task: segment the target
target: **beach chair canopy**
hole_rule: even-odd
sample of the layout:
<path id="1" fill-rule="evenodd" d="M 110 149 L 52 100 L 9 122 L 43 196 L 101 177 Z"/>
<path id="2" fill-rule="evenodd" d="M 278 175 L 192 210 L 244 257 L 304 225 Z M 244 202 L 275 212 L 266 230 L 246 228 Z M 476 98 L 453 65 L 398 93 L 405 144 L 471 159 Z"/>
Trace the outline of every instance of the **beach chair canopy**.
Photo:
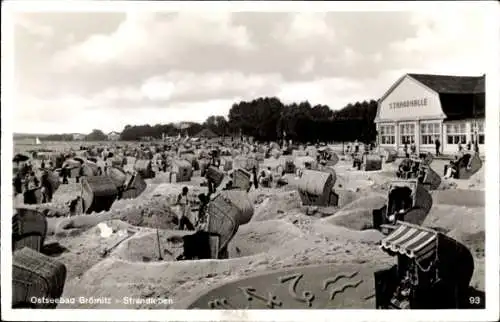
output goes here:
<path id="1" fill-rule="evenodd" d="M 414 225 L 403 222 L 398 222 L 399 227 L 388 236 L 381 241 L 380 248 L 385 252 L 391 255 L 395 255 L 400 254 L 409 258 L 414 259 L 418 262 L 431 258 L 436 254 L 437 250 L 438 232 L 437 232 Z"/>

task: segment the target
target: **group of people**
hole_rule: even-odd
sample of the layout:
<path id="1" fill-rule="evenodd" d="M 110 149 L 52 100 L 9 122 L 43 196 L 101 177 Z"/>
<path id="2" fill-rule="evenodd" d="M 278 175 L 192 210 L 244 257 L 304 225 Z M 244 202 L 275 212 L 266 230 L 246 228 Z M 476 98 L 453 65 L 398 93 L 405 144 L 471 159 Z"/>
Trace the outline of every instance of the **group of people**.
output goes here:
<path id="1" fill-rule="evenodd" d="M 44 162 L 42 162 L 41 169 L 42 173 L 39 180 L 37 177 L 31 163 L 32 162 L 27 162 L 15 173 L 13 180 L 14 196 L 21 194 L 23 195 L 23 202 L 26 204 L 36 204 L 38 199 L 36 193 L 40 188 L 42 199 L 42 203 L 47 202 L 51 202 L 53 195 L 53 187 L 49 179 L 49 169 L 45 168 Z"/>
<path id="2" fill-rule="evenodd" d="M 404 158 L 399 165 L 398 168 L 397 176 L 403 178 L 408 179 L 415 176 L 421 181 L 420 179 L 424 179 L 425 175 L 425 168 L 423 165 L 426 163 L 424 162 L 425 156 L 423 155 L 419 156 L 418 159 L 414 158 L 411 158 L 410 154 L 406 153 Z"/>

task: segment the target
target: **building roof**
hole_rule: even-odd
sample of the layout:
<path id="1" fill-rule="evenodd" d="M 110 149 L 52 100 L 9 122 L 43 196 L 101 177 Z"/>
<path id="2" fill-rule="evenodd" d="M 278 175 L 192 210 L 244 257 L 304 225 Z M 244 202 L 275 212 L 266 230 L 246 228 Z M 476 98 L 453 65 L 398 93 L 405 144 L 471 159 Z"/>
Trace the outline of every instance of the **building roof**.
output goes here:
<path id="1" fill-rule="evenodd" d="M 446 121 L 459 120 L 471 118 L 485 118 L 485 75 L 479 76 L 456 76 L 444 75 L 422 74 L 410 73 L 403 76 L 396 82 L 390 88 L 378 101 L 380 103 L 408 76 L 432 90 L 438 93 L 442 109 L 446 116 Z"/>
<path id="2" fill-rule="evenodd" d="M 443 111 L 447 116 L 446 120 L 458 120 L 470 118 L 480 118 L 485 117 L 485 75 L 477 77 L 471 76 L 457 76 L 441 75 L 419 74 L 407 74 L 411 77 L 438 93 Z"/>
<path id="3" fill-rule="evenodd" d="M 469 76 L 454 76 L 442 75 L 420 74 L 407 74 L 411 77 L 435 91 L 440 94 L 468 94 L 485 93 L 485 75 L 477 77 Z"/>

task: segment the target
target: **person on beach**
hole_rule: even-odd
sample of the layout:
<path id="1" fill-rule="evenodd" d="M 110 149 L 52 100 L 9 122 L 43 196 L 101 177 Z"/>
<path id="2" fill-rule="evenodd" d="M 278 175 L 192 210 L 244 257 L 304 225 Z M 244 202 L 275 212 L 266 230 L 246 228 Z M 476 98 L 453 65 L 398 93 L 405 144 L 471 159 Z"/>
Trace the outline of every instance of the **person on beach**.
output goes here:
<path id="1" fill-rule="evenodd" d="M 178 195 L 177 202 L 176 204 L 178 205 L 180 209 L 179 230 L 184 230 L 185 227 L 188 230 L 194 230 L 194 226 L 190 219 L 189 220 L 191 210 L 190 208 L 190 204 L 188 198 L 188 194 L 189 190 L 188 187 L 184 186 L 182 190 L 181 194 Z"/>
<path id="2" fill-rule="evenodd" d="M 36 177 L 34 172 L 30 172 L 25 181 L 24 202 L 26 204 L 35 204 L 37 203 L 37 199 L 35 194 L 35 190 L 40 187 L 39 186 L 39 181 Z"/>
<path id="3" fill-rule="evenodd" d="M 22 185 L 23 185 L 21 173 L 18 171 L 15 176 L 13 180 L 14 191 L 14 195 L 22 194 Z"/>
<path id="4" fill-rule="evenodd" d="M 50 202 L 52 201 L 53 193 L 52 185 L 49 180 L 49 176 L 48 171 L 44 170 L 42 175 L 41 178 L 41 184 L 43 191 L 43 199 L 42 203 Z"/>
<path id="5" fill-rule="evenodd" d="M 257 169 L 256 166 L 253 166 L 252 171 L 253 182 L 255 189 L 258 189 L 259 182 L 257 173 Z"/>
<path id="6" fill-rule="evenodd" d="M 435 155 L 438 156 L 440 155 L 440 148 L 441 144 L 439 139 L 436 139 L 435 144 L 435 153 L 436 151 Z"/>
<path id="7" fill-rule="evenodd" d="M 67 164 L 63 166 L 61 170 L 61 174 L 63 179 L 62 182 L 62 184 L 68 184 L 68 181 L 69 169 Z"/>
<path id="8" fill-rule="evenodd" d="M 457 167 L 458 162 L 458 158 L 459 157 L 455 156 L 455 160 L 450 160 L 449 164 L 447 168 L 446 173 L 444 177 L 446 179 L 451 178 L 455 178 L 458 170 Z"/>
<path id="9" fill-rule="evenodd" d="M 207 216 L 208 204 L 210 200 L 209 196 L 202 193 L 198 195 L 198 198 L 200 202 L 200 206 L 198 212 L 198 217 L 196 221 L 196 225 L 195 225 L 199 230 L 203 230 L 206 228 L 207 220 Z"/>

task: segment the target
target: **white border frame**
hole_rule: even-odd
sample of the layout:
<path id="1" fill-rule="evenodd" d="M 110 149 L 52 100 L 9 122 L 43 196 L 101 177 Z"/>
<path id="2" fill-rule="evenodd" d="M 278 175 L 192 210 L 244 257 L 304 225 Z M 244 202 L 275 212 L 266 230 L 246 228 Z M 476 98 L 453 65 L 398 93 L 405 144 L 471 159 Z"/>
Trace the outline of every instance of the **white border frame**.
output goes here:
<path id="1" fill-rule="evenodd" d="M 173 2 L 154 2 L 114 1 L 106 2 L 88 1 L 11 1 L 3 3 L 2 18 L 2 34 L 3 38 L 2 55 L 3 66 L 2 73 L 3 94 L 2 101 L 2 169 L 6 169 L 1 176 L 2 207 L 1 246 L 2 281 L 1 286 L 2 319 L 14 321 L 129 321 L 134 320 L 141 321 L 168 320 L 196 321 L 233 320 L 242 321 L 329 321 L 340 318 L 341 321 L 357 321 L 361 320 L 382 321 L 420 321 L 425 320 L 440 321 L 444 320 L 465 321 L 497 321 L 499 316 L 499 185 L 499 98 L 498 91 L 500 86 L 498 60 L 499 54 L 499 5 L 495 2 L 347 2 L 267 2 L 263 1 L 247 2 L 194 2 L 189 1 Z M 454 10 L 459 6 L 466 7 L 472 5 L 485 7 L 485 33 L 489 34 L 491 40 L 487 55 L 489 63 L 486 79 L 486 101 L 488 118 L 486 122 L 486 142 L 488 146 L 486 153 L 486 207 L 485 226 L 488 227 L 486 238 L 485 293 L 486 291 L 486 310 L 424 310 L 402 311 L 364 310 L 274 310 L 230 311 L 214 310 L 203 311 L 191 310 L 187 311 L 179 310 L 160 311 L 146 310 L 11 310 L 11 304 L 11 239 L 5 236 L 11 236 L 11 226 L 9 214 L 12 210 L 11 172 L 12 148 L 13 141 L 11 123 L 14 103 L 10 87 L 13 82 L 13 50 L 12 16 L 8 14 L 15 10 L 44 11 L 126 11 L 177 10 L 216 11 L 220 10 L 243 11 L 304 11 L 313 12 L 336 11 L 415 11 L 440 9 L 445 10 Z"/>

